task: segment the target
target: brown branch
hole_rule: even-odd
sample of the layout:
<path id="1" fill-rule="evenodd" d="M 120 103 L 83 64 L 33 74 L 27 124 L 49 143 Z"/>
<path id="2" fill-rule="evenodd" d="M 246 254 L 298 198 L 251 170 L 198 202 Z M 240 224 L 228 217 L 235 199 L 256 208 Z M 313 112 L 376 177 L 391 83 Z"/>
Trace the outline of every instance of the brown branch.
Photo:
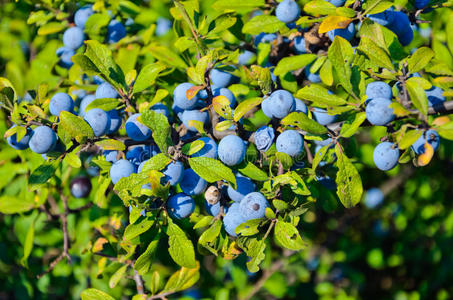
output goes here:
<path id="1" fill-rule="evenodd" d="M 134 270 L 134 279 L 136 283 L 137 293 L 140 294 L 144 294 L 144 290 L 143 281 L 142 277 L 140 276 L 137 270 Z"/>
<path id="2" fill-rule="evenodd" d="M 307 154 L 307 159 L 310 164 L 311 166 L 313 162 L 313 156 L 308 145 L 307 141 L 305 139 L 304 141 L 304 147 Z"/>
<path id="3" fill-rule="evenodd" d="M 176 291 L 168 291 L 170 292 L 166 292 L 154 295 L 147 298 L 147 300 L 162 299 L 166 299 L 166 297 L 172 294 L 176 293 Z"/>
<path id="4" fill-rule="evenodd" d="M 66 258 L 69 264 L 71 262 L 71 258 L 69 254 L 70 243 L 69 238 L 67 218 L 69 211 L 67 197 L 63 196 L 61 198 L 63 202 L 64 208 L 64 212 L 59 214 L 59 217 L 62 223 L 63 237 L 63 251 L 55 260 L 51 262 L 48 269 L 42 273 L 37 276 L 38 279 L 51 272 L 62 259 Z M 55 208 L 56 204 L 53 198 L 49 196 L 49 203 L 54 203 L 53 208 Z"/>

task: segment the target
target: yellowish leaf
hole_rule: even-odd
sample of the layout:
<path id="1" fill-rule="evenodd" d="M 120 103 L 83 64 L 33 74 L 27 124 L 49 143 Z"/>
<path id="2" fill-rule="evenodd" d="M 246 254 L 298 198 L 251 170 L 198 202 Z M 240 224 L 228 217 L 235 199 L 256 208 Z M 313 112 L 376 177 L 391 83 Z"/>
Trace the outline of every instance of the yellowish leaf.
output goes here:
<path id="1" fill-rule="evenodd" d="M 354 20 L 352 19 L 347 17 L 341 16 L 327 16 L 323 21 L 320 26 L 318 31 L 320 34 L 325 33 L 332 30 L 341 28 L 345 28 Z"/>
<path id="2" fill-rule="evenodd" d="M 424 153 L 423 153 L 418 156 L 417 163 L 418 166 L 424 166 L 428 164 L 431 160 L 434 154 L 434 149 L 429 143 L 425 142 L 424 146 L 425 150 Z"/>

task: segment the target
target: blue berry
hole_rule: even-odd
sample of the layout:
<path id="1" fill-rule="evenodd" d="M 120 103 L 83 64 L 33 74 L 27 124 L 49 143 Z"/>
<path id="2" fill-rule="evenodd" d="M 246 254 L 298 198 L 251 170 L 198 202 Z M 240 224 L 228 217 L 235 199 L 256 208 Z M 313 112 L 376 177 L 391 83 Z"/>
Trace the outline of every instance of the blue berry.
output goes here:
<path id="1" fill-rule="evenodd" d="M 418 9 L 422 9 L 426 7 L 430 2 L 430 0 L 415 0 L 415 7 Z"/>
<path id="2" fill-rule="evenodd" d="M 230 107 L 234 107 L 236 103 L 236 99 L 233 93 L 227 88 L 217 88 L 213 90 L 213 97 L 216 97 L 221 95 L 226 97 L 229 101 L 230 103 Z"/>
<path id="3" fill-rule="evenodd" d="M 166 185 L 166 182 L 170 183 L 171 186 L 174 186 L 181 182 L 183 178 L 184 174 L 184 165 L 179 161 L 174 161 L 176 162 L 172 162 L 166 166 L 166 167 L 162 172 L 165 176 L 164 181 Z"/>
<path id="4" fill-rule="evenodd" d="M 324 125 L 324 126 L 332 123 L 336 121 L 337 117 L 337 115 L 329 115 L 327 111 L 327 110 L 320 108 L 314 108 L 314 111 L 313 109 L 312 113 L 315 119 L 319 124 Z"/>
<path id="5" fill-rule="evenodd" d="M 84 29 L 86 21 L 87 21 L 90 16 L 94 13 L 92 9 L 92 5 L 86 5 L 81 8 L 77 10 L 74 16 L 74 21 L 77 27 Z"/>
<path id="6" fill-rule="evenodd" d="M 303 54 L 307 53 L 305 42 L 305 40 L 303 36 L 297 36 L 294 40 L 293 47 L 296 53 L 299 54 Z"/>
<path id="7" fill-rule="evenodd" d="M 412 148 L 417 155 L 423 154 L 425 151 L 425 142 L 429 143 L 433 148 L 434 152 L 438 149 L 440 142 L 440 138 L 438 134 L 435 130 L 430 129 L 422 134 L 419 138 L 412 146 Z"/>
<path id="8" fill-rule="evenodd" d="M 110 43 L 115 43 L 117 42 L 126 36 L 126 30 L 123 24 L 120 22 L 116 20 L 111 20 L 107 27 L 107 41 Z"/>
<path id="9" fill-rule="evenodd" d="M 162 36 L 166 34 L 172 27 L 172 23 L 169 19 L 162 17 L 160 17 L 157 19 L 155 32 L 156 36 Z"/>
<path id="10" fill-rule="evenodd" d="M 104 154 L 106 161 L 113 163 L 117 162 L 118 160 L 118 151 L 109 150 L 105 150 L 107 151 L 104 151 Z"/>
<path id="11" fill-rule="evenodd" d="M 373 155 L 373 159 L 375 164 L 377 168 L 381 170 L 386 171 L 393 169 L 398 163 L 399 157 L 399 148 L 395 147 L 393 143 L 387 142 L 381 142 L 374 150 Z"/>
<path id="12" fill-rule="evenodd" d="M 140 166 L 142 166 L 141 163 L 149 159 L 150 155 L 149 151 L 146 151 L 145 147 L 141 146 L 137 146 L 129 150 L 126 154 L 126 159 L 128 160 L 136 166 L 138 166 L 138 172 L 142 171 L 141 170 Z"/>
<path id="13" fill-rule="evenodd" d="M 191 110 L 185 110 L 182 114 L 182 121 L 185 127 L 190 131 L 196 132 L 198 130 L 194 127 L 189 125 L 189 121 L 194 120 L 202 122 L 205 126 L 209 121 L 209 114 L 207 111 Z"/>
<path id="14" fill-rule="evenodd" d="M 392 88 L 386 83 L 382 81 L 375 81 L 370 83 L 369 83 L 366 88 L 366 95 L 368 99 L 380 98 L 391 99 L 392 99 Z"/>
<path id="15" fill-rule="evenodd" d="M 52 150 L 55 146 L 57 141 L 57 136 L 53 130 L 49 127 L 45 126 L 38 126 L 33 130 L 32 135 L 29 141 L 29 146 L 32 151 L 39 154 L 43 154 L 48 152 Z"/>
<path id="16" fill-rule="evenodd" d="M 74 108 L 74 102 L 72 98 L 68 94 L 64 93 L 56 93 L 51 99 L 49 105 L 49 110 L 51 114 L 55 116 L 59 116 L 61 111 L 65 111 L 72 112 Z"/>
<path id="17" fill-rule="evenodd" d="M 218 215 L 220 211 L 220 201 L 214 204 L 210 204 L 209 202 L 205 201 L 205 208 L 208 213 L 214 217 Z"/>
<path id="18" fill-rule="evenodd" d="M 413 39 L 413 33 L 412 28 L 408 28 L 410 29 L 406 31 L 406 32 L 398 36 L 399 42 L 404 46 L 406 46 L 410 44 Z"/>
<path id="19" fill-rule="evenodd" d="M 276 17 L 281 21 L 285 23 L 290 23 L 294 22 L 299 18 L 300 14 L 300 8 L 298 4 L 293 0 L 284 0 L 278 4 L 276 10 Z"/>
<path id="20" fill-rule="evenodd" d="M 83 44 L 85 37 L 83 30 L 78 27 L 71 27 L 66 30 L 63 35 L 63 42 L 66 48 L 72 49 L 75 50 L 81 47 Z"/>
<path id="21" fill-rule="evenodd" d="M 196 108 L 195 107 L 199 98 L 198 99 L 198 94 L 193 98 L 190 100 L 187 99 L 186 91 L 195 85 L 192 84 L 187 82 L 186 83 L 182 83 L 178 85 L 175 89 L 173 93 L 173 97 L 174 103 L 177 107 L 183 110 Z"/>
<path id="22" fill-rule="evenodd" d="M 384 200 L 384 196 L 382 192 L 379 188 L 371 188 L 366 192 L 364 202 L 365 206 L 371 209 L 375 208 L 380 205 L 383 201 Z"/>
<path id="23" fill-rule="evenodd" d="M 212 82 L 212 84 L 218 88 L 230 86 L 234 81 L 236 77 L 232 74 L 224 70 L 218 69 L 212 69 L 210 72 L 210 78 Z"/>
<path id="24" fill-rule="evenodd" d="M 277 35 L 274 33 L 267 33 L 269 34 L 263 33 L 261 33 L 255 37 L 255 39 L 254 43 L 255 47 L 257 47 L 259 43 L 270 43 L 276 40 L 277 39 Z"/>
<path id="25" fill-rule="evenodd" d="M 428 101 L 429 106 L 435 106 L 441 104 L 446 100 L 445 96 L 443 96 L 443 91 L 441 88 L 434 86 L 430 89 L 425 91 Z"/>
<path id="26" fill-rule="evenodd" d="M 76 198 L 84 198 L 88 196 L 89 195 L 92 188 L 91 182 L 89 178 L 85 177 L 79 177 L 71 181 L 70 186 L 70 190 L 72 195 Z"/>
<path id="27" fill-rule="evenodd" d="M 267 98 L 262 102 L 262 108 L 264 113 L 270 118 L 277 118 L 281 119 L 287 116 L 290 112 L 294 111 L 296 104 L 294 98 L 291 93 L 285 90 L 276 90 Z"/>
<path id="28" fill-rule="evenodd" d="M 354 37 L 355 33 L 355 27 L 354 23 L 351 22 L 346 28 L 340 28 L 332 30 L 328 32 L 328 36 L 331 41 L 334 41 L 334 37 L 337 36 L 339 36 L 349 41 Z"/>
<path id="29" fill-rule="evenodd" d="M 366 115 L 367 119 L 371 124 L 381 126 L 385 125 L 394 120 L 395 117 L 393 109 L 388 105 L 393 104 L 391 100 L 384 98 L 375 98 L 368 103 L 366 107 Z"/>
<path id="30" fill-rule="evenodd" d="M 304 72 L 307 79 L 308 80 L 313 83 L 317 83 L 321 82 L 321 78 L 319 72 L 319 71 L 315 73 L 311 73 L 310 69 L 311 65 L 309 65 L 305 67 Z"/>
<path id="31" fill-rule="evenodd" d="M 235 202 L 228 208 L 228 210 L 223 219 L 223 222 L 225 230 L 230 236 L 236 237 L 238 235 L 235 233 L 235 229 L 242 223 L 246 221 L 245 220 L 240 212 L 240 210 L 239 203 Z"/>
<path id="32" fill-rule="evenodd" d="M 69 69 L 73 64 L 72 60 L 71 59 L 74 54 L 75 56 L 75 51 L 72 49 L 65 47 L 61 47 L 57 49 L 56 53 L 59 58 L 60 58 L 59 63 L 59 64 L 61 67 Z"/>
<path id="33" fill-rule="evenodd" d="M 180 186 L 183 192 L 188 195 L 197 195 L 202 194 L 207 187 L 207 182 L 197 174 L 191 169 L 185 169 L 184 172 L 183 177 L 180 183 Z"/>
<path id="34" fill-rule="evenodd" d="M 118 111 L 114 109 L 107 112 L 108 115 L 110 119 L 110 126 L 108 130 L 107 129 L 107 134 L 112 134 L 118 131 L 121 126 L 122 122 L 121 116 L 119 115 Z"/>
<path id="35" fill-rule="evenodd" d="M 97 87 L 96 92 L 95 94 L 97 99 L 108 98 L 117 98 L 119 95 L 117 91 L 115 89 L 110 83 L 106 82 L 104 82 Z"/>
<path id="36" fill-rule="evenodd" d="M 274 130 L 272 127 L 264 126 L 262 127 L 261 127 L 255 132 L 254 139 L 255 144 L 258 150 L 262 151 L 266 151 L 270 148 L 273 143 L 275 136 Z"/>
<path id="37" fill-rule="evenodd" d="M 146 126 L 138 121 L 137 118 L 141 115 L 140 113 L 136 113 L 128 118 L 125 125 L 126 130 L 126 134 L 132 139 L 135 141 L 144 141 L 150 138 L 152 134 L 151 130 Z"/>
<path id="38" fill-rule="evenodd" d="M 110 118 L 106 112 L 101 109 L 97 108 L 95 108 L 90 110 L 85 114 L 84 118 L 85 120 L 90 126 L 93 129 L 94 135 L 98 137 L 106 134 L 110 127 L 110 122 L 111 124 Z"/>
<path id="39" fill-rule="evenodd" d="M 334 5 L 334 6 L 339 7 L 343 6 L 346 1 L 344 0 L 331 0 L 327 1 L 329 2 Z"/>
<path id="40" fill-rule="evenodd" d="M 298 112 L 303 112 L 304 114 L 308 114 L 308 109 L 306 105 L 302 100 L 295 98 L 295 111 Z"/>
<path id="41" fill-rule="evenodd" d="M 204 141 L 204 146 L 197 152 L 192 155 L 194 157 L 207 157 L 215 159 L 217 158 L 217 146 L 216 142 L 208 137 L 203 137 L 197 140 L 199 140 Z"/>
<path id="42" fill-rule="evenodd" d="M 259 192 L 253 192 L 246 195 L 241 201 L 239 205 L 240 207 L 240 212 L 243 219 L 248 220 L 262 218 L 265 216 L 265 211 L 266 207 L 269 207 L 269 204 L 265 197 Z"/>
<path id="43" fill-rule="evenodd" d="M 122 178 L 127 177 L 134 173 L 136 173 L 136 166 L 129 161 L 124 159 L 120 159 L 122 160 L 119 160 L 113 164 L 110 170 L 110 176 L 113 184 L 115 184 Z"/>
<path id="44" fill-rule="evenodd" d="M 169 118 L 170 114 L 168 109 L 165 105 L 161 103 L 158 103 L 149 108 L 152 110 L 159 113 L 163 114 L 165 117 Z"/>
<path id="45" fill-rule="evenodd" d="M 241 65 L 249 65 L 253 63 L 256 58 L 256 54 L 248 50 L 243 50 L 245 51 L 241 53 L 238 58 L 238 64 Z"/>
<path id="46" fill-rule="evenodd" d="M 167 202 L 167 209 L 171 217 L 178 219 L 186 218 L 192 214 L 195 208 L 195 203 L 193 198 L 183 193 L 179 193 L 170 197 Z"/>
<path id="47" fill-rule="evenodd" d="M 368 16 L 371 20 L 383 26 L 387 26 L 393 22 L 394 18 L 394 13 L 393 8 L 390 8 L 380 13 L 369 15 Z"/>
<path id="48" fill-rule="evenodd" d="M 301 134 L 294 130 L 286 130 L 277 137 L 276 144 L 277 151 L 285 153 L 293 157 L 300 155 L 304 150 L 304 140 Z"/>
<path id="49" fill-rule="evenodd" d="M 246 195 L 256 190 L 256 186 L 250 178 L 243 176 L 238 173 L 235 177 L 236 177 L 237 189 L 235 189 L 231 186 L 229 185 L 227 189 L 227 192 L 230 199 L 236 202 L 240 202 Z"/>
<path id="50" fill-rule="evenodd" d="M 7 140 L 8 144 L 13 148 L 17 150 L 23 150 L 28 148 L 29 147 L 29 143 L 32 132 L 28 127 L 27 129 L 27 131 L 24 137 L 19 141 L 17 141 L 17 135 L 16 133 L 8 137 Z M 15 127 L 18 125 L 14 124 L 11 128 Z"/>
<path id="51" fill-rule="evenodd" d="M 246 151 L 246 146 L 244 142 L 240 137 L 233 135 L 228 135 L 221 139 L 218 148 L 218 153 L 220 160 L 224 163 L 229 166 L 233 166 L 239 164 L 244 160 Z"/>

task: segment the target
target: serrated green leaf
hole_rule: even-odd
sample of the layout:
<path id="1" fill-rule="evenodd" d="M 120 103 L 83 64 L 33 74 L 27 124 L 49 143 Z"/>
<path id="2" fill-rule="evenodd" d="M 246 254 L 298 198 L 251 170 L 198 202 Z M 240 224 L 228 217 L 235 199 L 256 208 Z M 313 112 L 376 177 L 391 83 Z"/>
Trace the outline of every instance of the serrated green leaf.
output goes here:
<path id="1" fill-rule="evenodd" d="M 66 132 L 66 134 L 72 138 L 76 139 L 76 141 L 80 143 L 84 143 L 88 139 L 94 138 L 94 133 L 92 129 L 89 124 L 80 117 L 76 116 L 71 113 L 63 110 L 60 114 L 60 121 L 58 126 Z M 60 129 L 58 132 L 60 133 Z"/>
<path id="2" fill-rule="evenodd" d="M 215 255 L 217 255 L 217 251 L 214 248 L 214 244 L 220 234 L 222 226 L 222 223 L 218 218 L 211 226 L 202 233 L 197 243 L 211 252 Z"/>
<path id="3" fill-rule="evenodd" d="M 302 112 L 293 112 L 281 120 L 281 124 L 284 125 L 295 126 L 304 131 L 306 131 L 313 134 L 323 134 L 327 133 L 327 129 L 323 126 L 321 125 L 317 122 L 309 118 L 308 117 L 307 115 Z"/>
<path id="4" fill-rule="evenodd" d="M 362 182 L 359 174 L 356 168 L 350 161 L 339 144 L 335 144 L 335 152 L 338 160 L 337 162 L 337 166 L 339 170 L 337 174 L 336 180 L 337 186 L 337 194 L 341 202 L 346 208 L 350 208 L 354 206 L 360 202 L 362 196 L 363 190 Z"/>
<path id="5" fill-rule="evenodd" d="M 329 48 L 328 53 L 328 57 L 334 68 L 338 77 L 340 83 L 350 94 L 354 94 L 353 93 L 352 85 L 350 81 L 352 73 L 350 64 L 353 59 L 354 52 L 349 42 L 343 38 L 335 35 L 334 41 Z"/>
<path id="6" fill-rule="evenodd" d="M 107 139 L 103 140 L 95 142 L 95 144 L 105 150 L 115 150 L 122 151 L 126 149 L 126 148 L 125 144 L 121 141 L 112 139 Z"/>
<path id="7" fill-rule="evenodd" d="M 277 242 L 282 246 L 293 251 L 298 251 L 300 250 L 305 246 L 296 227 L 290 223 L 279 220 L 275 225 L 274 236 Z"/>
<path id="8" fill-rule="evenodd" d="M 249 162 L 245 163 L 245 162 L 238 166 L 238 171 L 244 175 L 252 179 L 253 180 L 260 181 L 264 181 L 268 180 L 268 175 L 263 171 L 255 165 L 253 163 Z"/>
<path id="9" fill-rule="evenodd" d="M 0 196 L 0 212 L 3 214 L 11 214 L 22 213 L 30 210 L 35 207 L 35 203 L 29 198 L 24 199 L 21 197 L 17 197 L 6 195 L 2 195 L 4 196 Z"/>
<path id="10" fill-rule="evenodd" d="M 123 241 L 129 241 L 146 232 L 154 225 L 155 221 L 153 218 L 147 217 L 143 219 L 138 223 L 130 224 L 126 227 L 126 228 L 123 235 Z"/>
<path id="11" fill-rule="evenodd" d="M 171 161 L 171 159 L 164 154 L 160 153 L 148 159 L 145 163 L 142 169 L 141 173 L 146 173 L 152 170 L 161 170 L 165 168 Z"/>
<path id="12" fill-rule="evenodd" d="M 128 265 L 122 265 L 110 278 L 109 283 L 109 287 L 113 289 L 124 276 L 125 273 L 128 267 Z"/>
<path id="13" fill-rule="evenodd" d="M 175 292 L 184 290 L 189 288 L 195 284 L 199 280 L 200 276 L 199 269 L 199 264 L 198 261 L 194 268 L 188 268 L 184 267 L 179 270 L 172 275 L 167 282 L 163 291 L 164 292 Z"/>
<path id="14" fill-rule="evenodd" d="M 333 94 L 329 94 L 327 89 L 326 89 L 320 85 L 316 84 L 311 84 L 310 86 L 306 86 L 301 89 L 296 93 L 295 97 L 301 99 L 311 101 L 315 106 L 324 108 L 326 107 L 343 105 L 347 103 L 345 100 Z"/>
<path id="15" fill-rule="evenodd" d="M 377 44 L 374 40 L 367 37 L 361 37 L 361 41 L 358 50 L 359 50 L 366 54 L 372 63 L 379 67 L 386 68 L 390 70 L 395 70 L 391 60 L 386 51 Z"/>
<path id="16" fill-rule="evenodd" d="M 98 108 L 101 109 L 105 111 L 109 111 L 114 109 L 121 104 L 121 100 L 114 98 L 98 98 L 100 99 L 96 99 L 89 103 L 87 107 L 85 109 L 85 113 L 94 108 Z"/>
<path id="17" fill-rule="evenodd" d="M 82 163 L 79 157 L 79 156 L 75 155 L 77 154 L 73 152 L 69 153 L 67 153 L 64 158 L 63 161 L 67 163 L 74 168 L 78 169 L 79 168 L 81 167 Z"/>
<path id="18" fill-rule="evenodd" d="M 234 112 L 234 121 L 237 122 L 248 112 L 253 108 L 257 106 L 262 103 L 262 98 L 258 97 L 254 98 L 253 98 L 245 100 L 240 103 L 239 103 Z"/>
<path id="19" fill-rule="evenodd" d="M 141 92 L 149 87 L 154 84 L 156 79 L 159 75 L 159 73 L 166 69 L 166 66 L 163 65 L 159 63 L 154 63 L 144 66 L 138 75 L 133 87 L 133 93 L 136 93 Z"/>
<path id="20" fill-rule="evenodd" d="M 336 14 L 336 10 L 337 8 L 331 3 L 327 1 L 323 0 L 315 0 L 307 3 L 303 6 L 304 11 L 311 15 L 315 16 L 322 15 L 331 15 Z"/>
<path id="21" fill-rule="evenodd" d="M 346 120 L 341 127 L 340 136 L 347 138 L 348 138 L 354 135 L 360 127 L 362 123 L 366 120 L 366 113 L 364 112 L 359 112 L 354 115 L 353 118 Z"/>
<path id="22" fill-rule="evenodd" d="M 101 72 L 98 68 L 86 55 L 82 54 L 76 54 L 71 57 L 71 59 L 75 64 L 79 65 L 82 70 L 88 75 L 92 76 L 97 75 L 99 75 Z"/>
<path id="23" fill-rule="evenodd" d="M 66 22 L 50 22 L 42 26 L 38 29 L 38 35 L 47 35 L 56 33 L 62 31 L 67 26 Z"/>
<path id="24" fill-rule="evenodd" d="M 153 110 L 147 110 L 141 114 L 140 118 L 144 125 L 145 125 L 151 129 L 153 138 L 155 142 L 159 148 L 163 153 L 167 153 L 169 145 L 172 145 L 171 136 L 171 128 L 169 124 L 168 120 L 166 116 L 160 113 Z"/>
<path id="25" fill-rule="evenodd" d="M 409 78 L 406 82 L 406 87 L 413 105 L 424 115 L 427 115 L 428 111 L 428 100 L 425 91 L 422 86 L 420 86 L 417 80 L 413 80 L 413 78 Z"/>
<path id="26" fill-rule="evenodd" d="M 284 74 L 288 72 L 303 68 L 313 62 L 317 57 L 315 54 L 303 54 L 299 55 L 296 55 L 282 58 L 278 63 L 273 73 L 274 73 L 275 76 L 279 76 Z"/>
<path id="27" fill-rule="evenodd" d="M 407 131 L 406 131 L 398 143 L 398 148 L 402 150 L 409 148 L 411 145 L 415 143 L 422 134 L 423 132 L 419 130 L 409 130 Z"/>
<path id="28" fill-rule="evenodd" d="M 146 249 L 137 259 L 134 265 L 134 269 L 138 271 L 139 274 L 143 275 L 147 273 L 148 273 L 149 269 L 151 266 L 153 261 L 152 261 L 157 249 L 161 235 L 160 236 L 160 232 L 158 232 L 151 242 L 148 245 Z"/>
<path id="29" fill-rule="evenodd" d="M 221 11 L 230 10 L 232 11 L 245 12 L 254 10 L 265 5 L 265 1 L 263 0 L 217 0 L 212 6 L 213 9 Z"/>
<path id="30" fill-rule="evenodd" d="M 58 165 L 60 162 L 57 160 L 53 161 L 46 161 L 32 172 L 29 179 L 29 184 L 33 190 L 37 189 L 41 185 L 47 182 L 54 174 L 56 170 Z"/>
<path id="31" fill-rule="evenodd" d="M 322 161 L 330 147 L 330 145 L 325 145 L 327 146 L 324 146 L 316 152 L 313 158 L 312 165 L 312 169 L 313 171 L 316 170 L 317 167 L 321 161 Z"/>
<path id="32" fill-rule="evenodd" d="M 426 47 L 422 47 L 418 49 L 417 49 L 415 53 L 414 53 L 409 57 L 407 61 L 408 65 L 408 69 L 409 73 L 414 73 L 419 71 L 423 69 L 431 60 L 434 56 L 434 53 L 430 48 Z"/>
<path id="33" fill-rule="evenodd" d="M 276 32 L 285 27 L 285 23 L 279 20 L 278 20 L 276 16 L 268 15 L 259 15 L 254 17 L 244 24 L 243 29 L 242 27 L 242 32 L 246 34 L 252 34 L 256 35 L 262 32 L 268 33 L 272 33 Z"/>
<path id="34" fill-rule="evenodd" d="M 84 300 L 115 300 L 115 299 L 106 293 L 102 291 L 92 288 L 84 290 L 81 294 L 81 299 Z"/>
<path id="35" fill-rule="evenodd" d="M 236 178 L 233 173 L 231 169 L 218 160 L 212 158 L 206 157 L 193 157 L 189 159 L 189 163 L 194 172 L 198 174 L 202 178 L 209 182 L 215 182 L 221 180 L 227 180 L 236 190 Z"/>
<path id="36" fill-rule="evenodd" d="M 183 230 L 181 230 L 169 217 L 169 223 L 166 232 L 169 238 L 169 251 L 170 255 L 175 262 L 179 265 L 183 267 L 190 268 L 196 268 L 197 262 L 195 258 L 195 254 L 193 245 L 191 241 L 187 237 Z"/>

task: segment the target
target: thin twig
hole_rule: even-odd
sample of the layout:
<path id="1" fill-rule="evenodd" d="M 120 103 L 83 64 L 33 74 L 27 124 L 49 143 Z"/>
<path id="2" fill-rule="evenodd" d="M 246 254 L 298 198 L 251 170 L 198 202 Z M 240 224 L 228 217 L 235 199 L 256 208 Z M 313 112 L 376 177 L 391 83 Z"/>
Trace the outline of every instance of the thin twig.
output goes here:
<path id="1" fill-rule="evenodd" d="M 134 270 L 134 279 L 136 283 L 137 293 L 140 294 L 144 294 L 144 290 L 143 281 L 142 277 L 140 276 L 137 270 Z"/>

